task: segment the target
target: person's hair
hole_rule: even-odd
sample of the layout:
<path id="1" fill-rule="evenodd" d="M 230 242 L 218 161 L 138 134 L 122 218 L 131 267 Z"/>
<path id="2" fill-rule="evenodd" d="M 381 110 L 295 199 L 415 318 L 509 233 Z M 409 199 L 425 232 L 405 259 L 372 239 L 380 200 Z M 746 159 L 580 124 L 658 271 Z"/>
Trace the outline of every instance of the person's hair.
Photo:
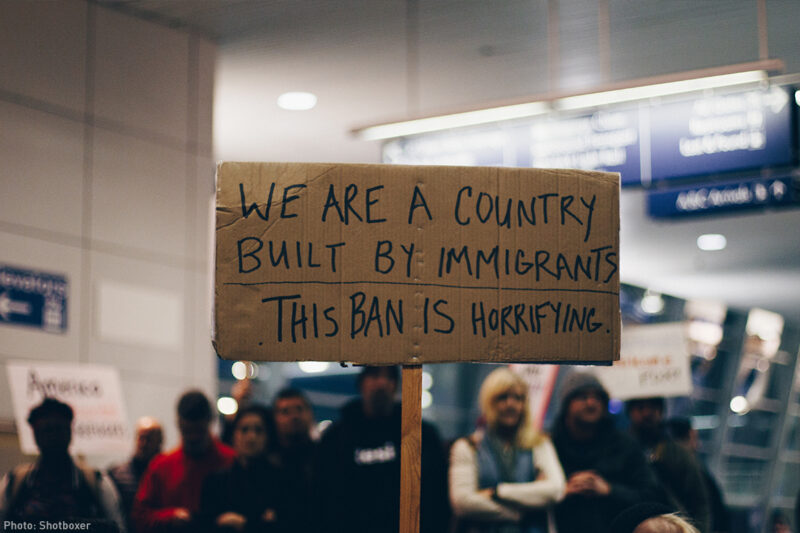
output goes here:
<path id="1" fill-rule="evenodd" d="M 666 533 L 700 533 L 698 529 L 688 521 L 676 513 L 657 515 L 649 519 L 655 521 L 661 525 L 666 526 L 662 529 Z"/>
<path id="2" fill-rule="evenodd" d="M 685 440 L 689 439 L 692 429 L 692 425 L 690 419 L 685 417 L 676 417 L 669 419 L 666 423 L 666 427 L 670 436 L 676 440 Z"/>
<path id="3" fill-rule="evenodd" d="M 211 407 L 209 401 L 203 392 L 196 390 L 191 390 L 184 393 L 180 398 L 177 405 L 177 413 L 180 419 L 192 422 L 207 420 L 210 421 L 212 417 Z"/>
<path id="4" fill-rule="evenodd" d="M 74 417 L 73 409 L 67 404 L 53 398 L 47 397 L 39 404 L 32 408 L 26 421 L 32 426 L 41 418 L 49 416 L 55 416 L 60 417 L 71 423 Z"/>
<path id="5" fill-rule="evenodd" d="M 507 367 L 500 367 L 488 374 L 482 383 L 479 393 L 479 405 L 489 428 L 494 427 L 497 419 L 497 412 L 493 401 L 495 397 L 511 389 L 517 389 L 523 394 L 523 404 L 520 424 L 517 431 L 516 441 L 518 446 L 528 448 L 535 445 L 539 437 L 533 428 L 528 400 L 528 385 L 522 377 Z"/>
<path id="6" fill-rule="evenodd" d="M 359 390 L 364 378 L 368 376 L 374 376 L 379 374 L 384 370 L 388 371 L 390 379 L 391 379 L 396 383 L 398 382 L 400 373 L 399 366 L 395 365 L 389 366 L 364 366 L 357 378 L 356 385 Z"/>
<path id="7" fill-rule="evenodd" d="M 666 407 L 665 397 L 650 397 L 648 398 L 639 398 L 628 400 L 625 404 L 626 413 L 629 413 L 631 408 L 635 406 L 649 405 L 658 409 L 664 414 Z"/>
<path id="8" fill-rule="evenodd" d="M 250 404 L 239 409 L 236 414 L 232 426 L 234 432 L 235 432 L 239 424 L 244 417 L 250 415 L 256 415 L 260 417 L 264 425 L 267 436 L 268 446 L 273 442 L 274 430 L 273 420 L 271 411 L 268 407 L 258 404 Z"/>
<path id="9" fill-rule="evenodd" d="M 302 400 L 308 408 L 311 406 L 310 402 L 307 396 L 300 390 L 296 388 L 290 387 L 286 387 L 278 391 L 274 398 L 273 402 L 273 406 L 276 406 L 279 400 L 288 399 L 298 398 Z"/>

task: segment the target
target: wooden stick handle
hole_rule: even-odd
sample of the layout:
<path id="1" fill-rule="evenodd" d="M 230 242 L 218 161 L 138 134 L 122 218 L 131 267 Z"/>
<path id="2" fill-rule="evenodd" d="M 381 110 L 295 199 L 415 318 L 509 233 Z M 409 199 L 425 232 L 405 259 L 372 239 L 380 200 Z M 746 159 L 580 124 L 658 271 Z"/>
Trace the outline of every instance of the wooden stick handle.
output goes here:
<path id="1" fill-rule="evenodd" d="M 421 459 L 421 432 L 422 410 L 421 404 L 422 386 L 422 365 L 404 365 L 402 371 L 402 416 L 401 439 L 401 475 L 400 498 L 400 522 L 399 533 L 419 533 L 420 507 Z"/>

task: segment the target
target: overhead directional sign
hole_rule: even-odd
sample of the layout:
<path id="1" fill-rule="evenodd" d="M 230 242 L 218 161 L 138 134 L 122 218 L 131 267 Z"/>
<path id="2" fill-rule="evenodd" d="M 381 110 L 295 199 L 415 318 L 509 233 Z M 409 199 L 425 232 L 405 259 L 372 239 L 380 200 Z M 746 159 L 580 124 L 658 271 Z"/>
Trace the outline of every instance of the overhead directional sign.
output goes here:
<path id="1" fill-rule="evenodd" d="M 737 210 L 795 205 L 800 206 L 800 179 L 789 177 L 778 177 L 778 178 L 742 180 L 648 193 L 647 208 L 649 215 L 655 218 L 667 218 L 683 216 L 695 216 Z"/>
<path id="2" fill-rule="evenodd" d="M 383 146 L 383 159 L 385 163 L 552 168 L 569 168 L 621 173 L 621 186 L 649 185 L 654 182 L 691 178 L 766 167 L 785 167 L 793 164 L 797 135 L 793 128 L 793 88 L 773 86 L 766 89 L 722 93 L 669 100 L 619 104 L 582 115 L 550 114 L 512 122 L 500 122 L 473 128 L 456 129 L 391 140 Z"/>
<path id="3" fill-rule="evenodd" d="M 792 128 L 790 98 L 785 88 L 774 86 L 767 90 L 721 95 L 654 106 L 650 108 L 652 177 L 654 181 L 762 167 L 785 165 L 792 163 Z"/>
<path id="4" fill-rule="evenodd" d="M 621 173 L 621 185 L 639 184 L 640 180 L 640 156 L 638 111 L 634 109 L 600 111 L 585 116 L 563 119 L 547 119 L 535 121 L 530 128 L 530 161 L 519 166 L 530 166 L 536 168 L 573 168 L 585 170 L 597 170 Z"/>
<path id="5" fill-rule="evenodd" d="M 38 328 L 48 332 L 63 333 L 67 327 L 67 307 L 68 285 L 67 279 L 61 275 L 0 265 L 0 323 Z"/>

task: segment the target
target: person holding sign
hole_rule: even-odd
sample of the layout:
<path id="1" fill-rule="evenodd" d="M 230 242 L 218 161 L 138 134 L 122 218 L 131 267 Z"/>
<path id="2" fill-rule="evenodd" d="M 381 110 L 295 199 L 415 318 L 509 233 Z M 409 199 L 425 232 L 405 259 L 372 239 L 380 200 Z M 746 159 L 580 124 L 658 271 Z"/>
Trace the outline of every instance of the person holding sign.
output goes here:
<path id="1" fill-rule="evenodd" d="M 531 425 L 526 383 L 519 375 L 504 367 L 495 370 L 486 377 L 480 391 L 480 406 L 487 423 L 486 431 L 481 431 L 456 441 L 451 449 L 450 478 L 450 495 L 454 513 L 459 519 L 459 532 L 482 533 L 545 533 L 549 530 L 551 506 L 564 497 L 565 477 L 554 448 L 549 438 L 534 431 Z"/>
<path id="2" fill-rule="evenodd" d="M 39 460 L 34 464 L 23 464 L 11 471 L 0 483 L 0 522 L 5 530 L 57 529 L 70 530 L 89 530 L 97 532 L 125 531 L 124 521 L 119 508 L 119 498 L 111 480 L 99 471 L 76 464 L 70 456 L 68 451 L 72 436 L 73 409 L 68 405 L 53 398 L 46 398 L 31 410 L 28 418 L 40 455 Z"/>
<path id="3" fill-rule="evenodd" d="M 264 533 L 289 530 L 284 527 L 281 501 L 284 494 L 285 481 L 278 479 L 278 470 L 268 462 L 265 451 L 274 434 L 269 411 L 260 405 L 252 404 L 239 410 L 233 423 L 233 447 L 237 454 L 235 462 L 230 468 L 218 473 L 212 473 L 204 482 L 201 503 L 201 513 L 209 531 L 239 531 Z"/>
<path id="4" fill-rule="evenodd" d="M 341 417 L 323 433 L 319 451 L 316 486 L 319 524 L 318 531 L 326 533 L 396 533 L 399 528 L 401 433 L 401 407 L 394 399 L 399 379 L 399 368 L 395 366 L 366 366 L 358 377 L 359 398 L 345 405 Z M 441 533 L 448 531 L 449 517 L 446 474 L 446 457 L 437 432 L 433 426 L 423 421 L 422 426 L 420 529 L 421 533 Z"/>
<path id="5" fill-rule="evenodd" d="M 566 497 L 556 508 L 556 522 L 559 533 L 613 533 L 609 527 L 615 516 L 623 510 L 640 502 L 660 501 L 661 490 L 655 477 L 637 443 L 629 436 L 616 429 L 608 411 L 609 396 L 606 390 L 593 373 L 582 371 L 573 371 L 561 386 L 559 412 L 553 433 L 553 442 L 567 478 Z"/>

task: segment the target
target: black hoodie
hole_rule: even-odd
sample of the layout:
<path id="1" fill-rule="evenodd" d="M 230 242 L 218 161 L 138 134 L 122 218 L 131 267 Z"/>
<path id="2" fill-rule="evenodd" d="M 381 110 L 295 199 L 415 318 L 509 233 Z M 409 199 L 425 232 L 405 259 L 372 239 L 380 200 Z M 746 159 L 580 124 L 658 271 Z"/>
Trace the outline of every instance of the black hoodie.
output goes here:
<path id="1" fill-rule="evenodd" d="M 400 404 L 395 405 L 392 414 L 386 418 L 366 419 L 361 401 L 357 399 L 344 406 L 340 419 L 325 431 L 320 445 L 317 468 L 316 499 L 319 512 L 317 529 L 321 532 L 374 533 L 396 533 L 399 526 L 401 411 Z M 447 494 L 447 467 L 446 456 L 437 431 L 432 425 L 422 422 L 422 467 L 420 532 L 438 533 L 447 531 L 449 520 L 449 500 Z"/>
<path id="2" fill-rule="evenodd" d="M 556 506 L 556 520 L 558 533 L 609 533 L 609 526 L 616 515 L 625 509 L 638 503 L 653 501 L 663 502 L 662 491 L 638 444 L 630 437 L 615 428 L 612 419 L 606 417 L 600 422 L 595 437 L 589 441 L 578 441 L 572 438 L 566 427 L 563 411 L 554 428 L 552 439 L 567 479 L 575 472 L 593 470 L 607 481 L 612 489 L 607 497 L 594 497 L 578 495 L 569 495 Z"/>

